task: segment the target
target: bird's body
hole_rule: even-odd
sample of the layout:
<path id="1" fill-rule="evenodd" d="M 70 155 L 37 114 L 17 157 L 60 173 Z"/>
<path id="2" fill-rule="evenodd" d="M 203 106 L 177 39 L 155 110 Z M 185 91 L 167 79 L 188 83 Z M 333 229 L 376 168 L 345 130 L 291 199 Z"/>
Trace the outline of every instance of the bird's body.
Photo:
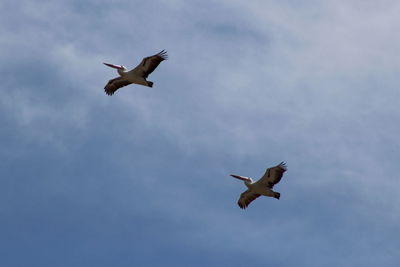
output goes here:
<path id="1" fill-rule="evenodd" d="M 263 177 L 260 178 L 257 182 L 253 182 L 252 178 L 235 175 L 230 175 L 233 177 L 244 181 L 245 184 L 248 189 L 240 195 L 238 202 L 239 208 L 245 209 L 250 203 L 261 195 L 265 196 L 272 197 L 279 199 L 281 194 L 272 190 L 275 184 L 276 184 L 282 179 L 283 173 L 287 170 L 284 162 L 282 162 L 278 165 L 267 169 Z"/>
<path id="2" fill-rule="evenodd" d="M 104 64 L 110 67 L 115 68 L 120 76 L 116 78 L 110 80 L 107 84 L 104 89 L 107 95 L 111 95 L 115 93 L 118 89 L 124 86 L 131 84 L 137 84 L 145 86 L 152 87 L 154 83 L 145 79 L 153 72 L 162 61 L 168 58 L 167 52 L 163 50 L 155 55 L 148 57 L 144 58 L 140 64 L 132 70 L 128 71 L 124 66 L 120 65 L 116 65 L 105 63 Z"/>
<path id="3" fill-rule="evenodd" d="M 277 194 L 280 194 L 278 193 L 273 191 L 271 188 L 267 187 L 261 185 L 256 182 L 254 182 L 250 184 L 246 184 L 247 188 L 252 192 L 257 194 L 271 197 L 275 197 L 279 198 Z"/>

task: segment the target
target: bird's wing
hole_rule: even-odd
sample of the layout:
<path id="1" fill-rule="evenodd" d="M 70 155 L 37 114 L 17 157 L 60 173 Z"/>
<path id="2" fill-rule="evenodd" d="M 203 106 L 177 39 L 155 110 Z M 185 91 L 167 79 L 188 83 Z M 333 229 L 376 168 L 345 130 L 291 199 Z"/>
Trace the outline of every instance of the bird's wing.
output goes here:
<path id="1" fill-rule="evenodd" d="M 268 168 L 265 173 L 263 177 L 258 181 L 256 182 L 264 186 L 266 186 L 272 189 L 275 184 L 279 183 L 282 177 L 284 172 L 287 170 L 286 165 L 284 162 L 281 162 L 281 163 L 274 167 Z"/>
<path id="2" fill-rule="evenodd" d="M 167 52 L 163 50 L 159 52 L 159 53 L 152 56 L 147 57 L 143 58 L 143 59 L 139 65 L 132 70 L 134 72 L 138 75 L 142 77 L 147 78 L 149 74 L 151 74 L 164 59 L 165 61 L 168 57 Z"/>
<path id="3" fill-rule="evenodd" d="M 116 77 L 118 78 L 111 79 L 107 84 L 104 89 L 107 95 L 112 95 L 120 88 L 127 85 L 131 84 L 132 83 L 122 77 Z"/>
<path id="4" fill-rule="evenodd" d="M 252 191 L 248 190 L 247 190 L 241 194 L 239 200 L 238 199 L 238 204 L 241 209 L 245 209 L 251 202 L 260 196 L 260 194 L 253 193 Z"/>

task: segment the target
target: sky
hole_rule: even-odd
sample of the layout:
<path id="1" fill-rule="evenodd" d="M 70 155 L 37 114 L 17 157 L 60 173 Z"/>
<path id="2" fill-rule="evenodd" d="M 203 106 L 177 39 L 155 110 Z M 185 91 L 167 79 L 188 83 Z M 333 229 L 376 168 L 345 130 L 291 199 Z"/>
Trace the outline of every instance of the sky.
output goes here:
<path id="1" fill-rule="evenodd" d="M 219 0 L 186 1 L 180 0 L 129 1 L 124 0 L 52 1 L 0 1 L 0 126 L 0 267 L 135 266 L 398 266 L 400 239 L 400 187 L 398 171 L 400 156 L 399 134 L 400 60 L 399 48 L 400 2 L 392 0 L 259 1 Z M 118 74 L 101 63 L 106 62 L 133 68 L 146 56 L 152 55 L 166 48 L 170 56 L 148 78 L 155 83 L 153 88 L 130 84 L 109 97 L 103 92 L 104 85 Z M 258 178 L 270 167 L 286 161 L 288 170 L 274 190 L 281 193 L 280 200 L 263 197 L 256 200 L 244 211 L 237 206 L 238 195 L 246 189 L 243 183 L 230 177 L 231 173 Z"/>

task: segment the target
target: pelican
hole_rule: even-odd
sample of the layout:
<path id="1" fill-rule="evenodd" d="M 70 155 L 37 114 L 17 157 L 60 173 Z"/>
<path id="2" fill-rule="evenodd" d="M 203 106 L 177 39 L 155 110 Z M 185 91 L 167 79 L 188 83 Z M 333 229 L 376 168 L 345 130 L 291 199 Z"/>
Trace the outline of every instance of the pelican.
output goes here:
<path id="1" fill-rule="evenodd" d="M 248 189 L 241 194 L 239 199 L 238 204 L 241 209 L 245 209 L 251 202 L 257 198 L 262 195 L 279 199 L 281 194 L 272 190 L 275 184 L 279 183 L 282 177 L 284 172 L 287 170 L 285 162 L 282 162 L 276 166 L 267 169 L 264 175 L 257 182 L 253 182 L 253 181 L 250 177 L 246 177 L 232 174 L 230 176 L 238 179 L 243 180 Z"/>
<path id="2" fill-rule="evenodd" d="M 143 59 L 139 65 L 133 69 L 129 71 L 122 65 L 117 65 L 106 63 L 102 63 L 108 66 L 117 69 L 117 73 L 121 76 L 110 80 L 104 88 L 107 95 L 113 95 L 118 89 L 122 87 L 133 83 L 145 86 L 152 87 L 154 83 L 145 79 L 153 72 L 162 61 L 168 58 L 167 51 L 163 50 L 155 55 L 143 58 Z"/>

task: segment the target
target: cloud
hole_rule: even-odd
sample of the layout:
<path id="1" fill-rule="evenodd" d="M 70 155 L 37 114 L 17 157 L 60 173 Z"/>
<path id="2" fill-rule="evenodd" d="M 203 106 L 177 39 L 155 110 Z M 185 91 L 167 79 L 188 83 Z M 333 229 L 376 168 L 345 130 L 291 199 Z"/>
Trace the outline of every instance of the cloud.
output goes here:
<path id="1" fill-rule="evenodd" d="M 283 1 L 262 2 L 214 1 L 191 3 L 182 1 L 132 2 L 44 2 L 39 6 L 26 1 L 2 3 L 0 52 L 3 96 L 0 100 L 2 130 L 2 178 L 2 211 L 9 223 L 2 228 L 10 241 L 19 228 L 24 230 L 12 244 L 13 251 L 17 251 L 18 242 L 24 244 L 22 251 L 35 251 L 27 259 L 53 264 L 62 258 L 69 267 L 67 250 L 75 257 L 74 266 L 113 263 L 143 265 L 150 256 L 162 255 L 164 259 L 154 259 L 154 265 L 177 265 L 177 259 L 185 254 L 183 261 L 195 265 L 242 265 L 244 259 L 262 267 L 269 260 L 276 265 L 291 266 L 294 262 L 309 266 L 332 265 L 396 266 L 397 259 L 393 250 L 397 242 L 398 197 L 396 176 L 398 152 L 397 100 L 398 38 L 394 35 L 399 5 L 391 0 L 378 5 L 373 1 L 328 1 L 324 3 Z M 117 74 L 102 66 L 103 61 L 134 67 L 142 58 L 166 48 L 171 56 L 149 78 L 156 83 L 153 89 L 136 86 L 127 87 L 108 98 L 102 90 L 105 83 Z M 257 199 L 245 213 L 234 204 L 245 187 L 226 176 L 232 172 L 258 178 L 265 169 L 282 160 L 288 161 L 289 170 L 276 189 L 282 193 L 282 200 Z M 27 264 L 21 259 L 7 257 L 8 266 Z M 56 246 L 55 235 L 65 242 Z M 42 252 L 50 248 L 54 258 Z"/>

